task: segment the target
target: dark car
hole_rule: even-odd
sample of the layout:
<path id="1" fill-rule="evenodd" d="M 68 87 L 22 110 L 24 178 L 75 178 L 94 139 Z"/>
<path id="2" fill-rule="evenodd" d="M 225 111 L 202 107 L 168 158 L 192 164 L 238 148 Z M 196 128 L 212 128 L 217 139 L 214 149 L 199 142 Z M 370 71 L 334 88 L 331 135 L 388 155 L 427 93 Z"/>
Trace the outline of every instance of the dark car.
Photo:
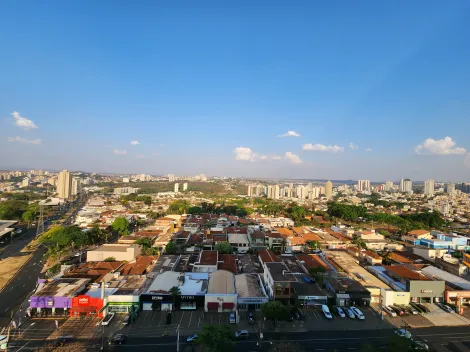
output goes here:
<path id="1" fill-rule="evenodd" d="M 253 325 L 255 324 L 255 317 L 253 313 L 254 312 L 249 312 L 248 315 L 248 324 Z"/>
<path id="2" fill-rule="evenodd" d="M 70 335 L 71 336 L 61 336 L 56 338 L 52 344 L 55 347 L 60 347 L 74 342 L 75 341 L 75 337 Z"/>
<path id="3" fill-rule="evenodd" d="M 300 320 L 301 318 L 301 316 L 299 312 L 297 311 L 293 311 L 292 314 L 293 318 L 297 320 Z"/>
<path id="4" fill-rule="evenodd" d="M 111 340 L 109 342 L 110 345 L 120 345 L 125 344 L 127 339 L 126 335 L 120 334 L 116 334 L 118 335 L 113 336 Z"/>

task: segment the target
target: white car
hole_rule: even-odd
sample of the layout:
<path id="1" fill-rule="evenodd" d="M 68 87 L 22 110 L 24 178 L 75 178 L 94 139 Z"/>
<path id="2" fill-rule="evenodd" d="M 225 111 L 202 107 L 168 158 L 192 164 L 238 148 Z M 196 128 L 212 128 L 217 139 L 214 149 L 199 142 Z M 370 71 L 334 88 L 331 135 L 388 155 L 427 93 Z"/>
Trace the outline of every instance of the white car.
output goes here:
<path id="1" fill-rule="evenodd" d="M 350 308 L 356 317 L 360 320 L 364 320 L 365 318 L 365 317 L 361 311 L 357 308 L 356 307 L 352 307 Z"/>
<path id="2" fill-rule="evenodd" d="M 384 311 L 392 317 L 397 317 L 397 316 L 396 312 L 389 307 L 387 306 L 383 306 L 383 311 Z"/>
<path id="3" fill-rule="evenodd" d="M 345 318 L 346 316 L 346 315 L 342 308 L 340 307 L 336 307 L 336 308 L 338 314 L 341 318 Z"/>
<path id="4" fill-rule="evenodd" d="M 327 319 L 333 319 L 333 317 L 327 305 L 322 305 L 322 309 L 323 313 Z"/>
<path id="5" fill-rule="evenodd" d="M 188 336 L 186 341 L 189 342 L 196 342 L 199 338 L 200 337 L 196 334 L 190 336 Z"/>
<path id="6" fill-rule="evenodd" d="M 344 308 L 343 308 L 345 312 L 349 318 L 354 319 L 355 317 L 355 315 L 350 308 L 346 307 Z"/>

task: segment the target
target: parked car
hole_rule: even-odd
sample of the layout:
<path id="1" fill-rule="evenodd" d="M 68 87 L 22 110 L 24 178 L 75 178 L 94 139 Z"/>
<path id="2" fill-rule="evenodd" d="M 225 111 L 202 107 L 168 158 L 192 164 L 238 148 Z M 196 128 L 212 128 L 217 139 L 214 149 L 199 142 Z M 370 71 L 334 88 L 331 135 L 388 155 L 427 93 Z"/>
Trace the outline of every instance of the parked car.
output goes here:
<path id="1" fill-rule="evenodd" d="M 341 307 L 336 307 L 336 312 L 337 310 L 338 316 L 340 316 L 341 318 L 345 318 L 346 316 L 345 312 L 344 311 Z"/>
<path id="2" fill-rule="evenodd" d="M 101 325 L 109 325 L 110 321 L 111 322 L 115 315 L 115 313 L 110 313 L 104 317 L 101 323 Z"/>
<path id="3" fill-rule="evenodd" d="M 197 334 L 193 334 L 195 335 L 188 336 L 186 340 L 188 342 L 193 343 L 198 342 L 196 341 L 200 338 L 199 337 Z"/>
<path id="4" fill-rule="evenodd" d="M 299 320 L 300 320 L 301 317 L 298 311 L 297 310 L 293 310 L 295 311 L 292 311 L 292 315 L 294 319 Z"/>
<path id="5" fill-rule="evenodd" d="M 454 312 L 451 308 L 444 304 L 440 303 L 435 303 L 436 305 L 445 311 L 449 313 L 454 313 Z"/>
<path id="6" fill-rule="evenodd" d="M 333 317 L 327 305 L 322 305 L 322 309 L 324 316 L 328 319 L 333 319 Z"/>
<path id="7" fill-rule="evenodd" d="M 424 305 L 419 303 L 417 303 L 417 306 L 421 308 L 425 313 L 430 313 L 430 309 Z"/>
<path id="8" fill-rule="evenodd" d="M 235 332 L 235 337 L 238 339 L 247 339 L 249 336 L 249 332 L 246 330 L 240 330 Z"/>
<path id="9" fill-rule="evenodd" d="M 126 335 L 121 334 L 117 334 L 112 337 L 113 338 L 109 341 L 109 345 L 120 345 L 125 344 L 127 339 Z"/>
<path id="10" fill-rule="evenodd" d="M 410 306 L 417 311 L 419 312 L 417 313 L 425 313 L 425 311 L 420 308 L 416 303 L 412 302 L 410 302 Z"/>
<path id="11" fill-rule="evenodd" d="M 236 317 L 235 312 L 231 312 L 229 316 L 229 321 L 231 324 L 235 324 L 236 322 Z"/>
<path id="12" fill-rule="evenodd" d="M 130 316 L 128 315 L 126 315 L 123 320 L 122 323 L 122 325 L 126 326 L 129 325 L 130 320 Z"/>
<path id="13" fill-rule="evenodd" d="M 394 310 L 387 306 L 383 306 L 382 308 L 384 312 L 385 312 L 391 316 L 392 317 L 397 317 L 397 313 Z"/>
<path id="14" fill-rule="evenodd" d="M 393 306 L 399 313 L 399 315 L 406 315 L 409 313 L 406 310 L 397 305 L 393 305 Z"/>
<path id="15" fill-rule="evenodd" d="M 352 310 L 354 314 L 358 319 L 363 320 L 365 319 L 365 317 L 361 311 L 358 308 L 354 307 L 349 308 Z"/>
<path id="16" fill-rule="evenodd" d="M 398 307 L 391 305 L 393 306 L 389 306 L 391 309 L 395 311 L 397 315 L 401 315 L 400 316 L 404 314 L 401 309 L 398 308 Z"/>
<path id="17" fill-rule="evenodd" d="M 355 319 L 355 315 L 350 308 L 346 307 L 343 308 L 343 309 L 347 316 L 352 319 Z"/>
<path id="18" fill-rule="evenodd" d="M 406 306 L 411 313 L 411 314 L 416 315 L 420 314 L 419 313 L 418 310 L 413 307 L 410 305 L 408 306 Z"/>

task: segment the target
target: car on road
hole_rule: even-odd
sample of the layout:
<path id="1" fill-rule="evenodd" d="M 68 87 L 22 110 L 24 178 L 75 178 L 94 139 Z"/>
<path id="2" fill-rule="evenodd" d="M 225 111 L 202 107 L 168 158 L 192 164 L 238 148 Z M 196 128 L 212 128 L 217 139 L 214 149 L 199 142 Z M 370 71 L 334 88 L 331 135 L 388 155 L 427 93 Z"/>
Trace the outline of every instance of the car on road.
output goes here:
<path id="1" fill-rule="evenodd" d="M 324 315 L 327 319 L 333 319 L 333 317 L 327 305 L 322 305 L 322 311 Z"/>
<path id="2" fill-rule="evenodd" d="M 399 329 L 394 331 L 394 334 L 401 337 L 409 339 L 412 343 L 411 344 L 413 351 L 428 351 L 429 347 L 424 341 L 416 340 L 413 338 L 410 332 L 404 329 Z"/>
<path id="3" fill-rule="evenodd" d="M 392 317 L 397 317 L 397 313 L 394 310 L 387 306 L 383 306 L 382 308 L 384 312 L 385 312 L 391 316 Z"/>
<path id="4" fill-rule="evenodd" d="M 71 335 L 66 335 L 68 336 L 60 336 L 56 338 L 52 344 L 53 347 L 60 347 L 75 342 L 75 337 Z"/>
<path id="5" fill-rule="evenodd" d="M 412 337 L 411 333 L 407 330 L 403 329 L 399 329 L 394 331 L 394 334 L 401 337 L 405 337 L 409 339 Z"/>
<path id="6" fill-rule="evenodd" d="M 365 317 L 361 311 L 358 308 L 354 307 L 349 308 L 352 310 L 354 314 L 358 319 L 363 320 L 365 319 Z"/>
<path id="7" fill-rule="evenodd" d="M 235 332 L 235 337 L 238 339 L 246 339 L 249 337 L 249 333 L 248 330 L 240 330 Z"/>
<path id="8" fill-rule="evenodd" d="M 253 312 L 249 312 L 248 315 L 248 324 L 253 325 L 254 325 L 256 320 L 255 319 L 254 313 Z"/>
<path id="9" fill-rule="evenodd" d="M 344 311 L 341 307 L 336 307 L 336 309 L 338 316 L 342 317 L 340 318 L 345 318 L 346 316 L 345 312 Z"/>
<path id="10" fill-rule="evenodd" d="M 229 321 L 231 324 L 235 324 L 236 322 L 236 317 L 235 312 L 231 312 L 229 316 Z"/>
<path id="11" fill-rule="evenodd" d="M 188 336 L 186 340 L 188 342 L 192 343 L 196 343 L 199 338 L 200 337 L 196 334 L 193 334 L 195 335 Z"/>
<path id="12" fill-rule="evenodd" d="M 355 319 L 355 315 L 351 309 L 347 307 L 344 307 L 343 309 L 347 316 L 352 319 Z"/>
<path id="13" fill-rule="evenodd" d="M 117 334 L 113 336 L 109 342 L 109 345 L 120 345 L 125 344 L 127 340 L 127 336 L 122 334 Z"/>

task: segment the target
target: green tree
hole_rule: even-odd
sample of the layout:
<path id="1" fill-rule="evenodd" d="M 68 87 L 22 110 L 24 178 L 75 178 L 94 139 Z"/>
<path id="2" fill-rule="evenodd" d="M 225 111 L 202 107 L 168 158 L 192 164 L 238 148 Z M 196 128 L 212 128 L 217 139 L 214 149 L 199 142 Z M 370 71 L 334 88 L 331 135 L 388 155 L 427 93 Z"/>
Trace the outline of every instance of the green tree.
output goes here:
<path id="1" fill-rule="evenodd" d="M 199 338 L 197 341 L 198 344 L 202 346 L 205 352 L 230 352 L 235 349 L 234 338 L 234 332 L 229 326 L 225 325 L 205 325 L 202 331 L 198 334 Z"/>
<path id="2" fill-rule="evenodd" d="M 266 319 L 272 321 L 274 327 L 276 326 L 276 322 L 279 320 L 285 320 L 289 317 L 289 312 L 287 306 L 278 301 L 269 301 L 271 302 L 264 303 L 261 307 L 261 309 Z"/>
<path id="3" fill-rule="evenodd" d="M 29 228 L 34 219 L 34 215 L 33 212 L 29 211 L 25 211 L 22 215 L 22 219 L 27 223 L 27 227 Z"/>
<path id="4" fill-rule="evenodd" d="M 190 203 L 186 200 L 174 200 L 170 205 L 168 209 L 168 213 L 171 214 L 183 214 L 187 213 L 190 207 Z"/>
<path id="5" fill-rule="evenodd" d="M 129 234 L 129 222 L 126 218 L 122 217 L 118 217 L 113 221 L 112 225 L 112 229 L 117 232 L 121 236 L 125 236 Z"/>
<path id="6" fill-rule="evenodd" d="M 226 242 L 217 242 L 214 248 L 220 253 L 218 254 L 230 254 L 233 252 L 233 248 L 231 247 L 230 243 Z"/>
<path id="7" fill-rule="evenodd" d="M 6 201 L 0 202 L 0 219 L 9 220 L 17 220 L 21 219 L 22 214 L 27 210 L 28 204 L 26 201 L 12 200 L 8 200 Z"/>
<path id="8" fill-rule="evenodd" d="M 203 213 L 203 209 L 201 207 L 197 206 L 193 206 L 188 209 L 188 214 L 196 215 L 197 214 L 201 214 Z"/>
<path id="9" fill-rule="evenodd" d="M 133 243 L 140 245 L 143 251 L 145 251 L 151 247 L 152 246 L 152 242 L 151 238 L 147 237 L 142 237 L 138 239 Z"/>
<path id="10" fill-rule="evenodd" d="M 318 249 L 321 247 L 320 242 L 316 240 L 314 240 L 309 242 L 309 248 L 313 250 Z"/>
<path id="11" fill-rule="evenodd" d="M 177 248 L 176 244 L 174 242 L 170 241 L 166 246 L 165 249 L 165 253 L 170 254 L 172 254 L 176 252 Z"/>
<path id="12" fill-rule="evenodd" d="M 177 297 L 181 295 L 181 291 L 179 287 L 175 286 L 172 286 L 168 292 L 171 295 L 173 302 L 176 302 Z"/>
<path id="13" fill-rule="evenodd" d="M 116 260 L 116 258 L 111 256 L 112 257 L 105 258 L 104 261 L 107 262 L 115 262 Z"/>

